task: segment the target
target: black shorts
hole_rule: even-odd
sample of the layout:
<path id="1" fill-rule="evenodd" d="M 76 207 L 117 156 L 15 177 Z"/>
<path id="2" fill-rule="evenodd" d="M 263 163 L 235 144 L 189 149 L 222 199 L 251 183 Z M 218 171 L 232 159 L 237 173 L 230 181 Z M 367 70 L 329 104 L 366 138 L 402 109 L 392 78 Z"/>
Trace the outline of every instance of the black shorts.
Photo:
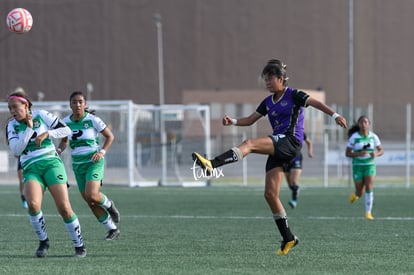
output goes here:
<path id="1" fill-rule="evenodd" d="M 268 136 L 272 139 L 274 147 L 274 156 L 269 155 L 266 164 L 266 172 L 274 168 L 279 167 L 283 167 L 284 171 L 285 171 L 295 158 L 300 153 L 301 149 L 301 145 L 299 141 L 293 136 L 277 135 L 275 136 L 273 135 Z"/>
<path id="2" fill-rule="evenodd" d="M 291 169 L 302 169 L 302 163 L 303 157 L 301 153 L 299 155 L 295 157 L 288 167 L 286 168 L 285 172 L 290 172 Z"/>

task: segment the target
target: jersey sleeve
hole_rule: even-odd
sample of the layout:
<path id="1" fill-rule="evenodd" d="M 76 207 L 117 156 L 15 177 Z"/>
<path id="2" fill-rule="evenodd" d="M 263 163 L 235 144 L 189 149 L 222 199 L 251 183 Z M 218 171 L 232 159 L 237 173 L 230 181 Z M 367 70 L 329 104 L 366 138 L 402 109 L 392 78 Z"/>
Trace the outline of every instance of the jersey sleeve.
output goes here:
<path id="1" fill-rule="evenodd" d="M 49 129 L 52 129 L 57 125 L 59 118 L 53 114 L 45 110 L 38 110 L 38 115 L 40 115 L 42 119 L 45 123 Z"/>
<path id="2" fill-rule="evenodd" d="M 355 144 L 355 135 L 353 134 L 348 140 L 347 146 L 348 148 L 352 148 L 352 150 Z"/>
<path id="3" fill-rule="evenodd" d="M 268 111 L 267 109 L 266 100 L 267 99 L 264 99 L 257 108 L 256 111 L 258 113 L 263 116 L 266 116 Z"/>
<path id="4" fill-rule="evenodd" d="M 381 142 L 378 136 L 379 135 L 373 134 L 374 140 L 374 146 L 375 148 L 381 145 Z"/>
<path id="5" fill-rule="evenodd" d="M 302 91 L 294 90 L 292 94 L 292 96 L 294 103 L 300 106 L 304 107 L 308 107 L 307 100 L 309 97 L 310 96 L 306 93 Z"/>
<path id="6" fill-rule="evenodd" d="M 45 110 L 39 110 L 39 114 L 42 118 L 42 119 L 45 123 L 49 129 L 48 131 L 49 137 L 54 138 L 62 138 L 68 136 L 71 132 L 69 127 L 57 116 Z"/>
<path id="7" fill-rule="evenodd" d="M 96 116 L 92 116 L 93 119 L 92 120 L 94 127 L 98 132 L 102 132 L 107 126 L 103 121 L 102 119 Z"/>

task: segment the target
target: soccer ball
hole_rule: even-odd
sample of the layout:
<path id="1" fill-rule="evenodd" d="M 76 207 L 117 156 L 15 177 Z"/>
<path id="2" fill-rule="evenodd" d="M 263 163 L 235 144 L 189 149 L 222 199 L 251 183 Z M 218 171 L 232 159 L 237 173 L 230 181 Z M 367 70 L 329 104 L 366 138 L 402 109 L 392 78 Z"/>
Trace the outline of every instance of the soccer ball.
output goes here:
<path id="1" fill-rule="evenodd" d="M 21 34 L 29 32 L 32 27 L 33 23 L 33 19 L 32 16 L 28 10 L 21 8 L 15 8 L 9 12 L 6 19 L 9 30 L 15 33 Z"/>

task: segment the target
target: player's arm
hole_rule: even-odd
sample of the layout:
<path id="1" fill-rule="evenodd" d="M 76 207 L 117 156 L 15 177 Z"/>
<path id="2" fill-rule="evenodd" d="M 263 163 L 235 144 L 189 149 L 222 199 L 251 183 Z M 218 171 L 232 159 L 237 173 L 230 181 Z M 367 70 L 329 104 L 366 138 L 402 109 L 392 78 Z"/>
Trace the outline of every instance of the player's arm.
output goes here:
<path id="1" fill-rule="evenodd" d="M 56 147 L 56 151 L 57 151 L 59 155 L 66 149 L 69 141 L 68 142 L 68 137 L 63 137 L 65 138 L 62 138 L 57 148 Z"/>
<path id="2" fill-rule="evenodd" d="M 7 133 L 9 146 L 14 156 L 20 156 L 21 154 L 25 149 L 31 138 L 35 132 L 32 128 L 27 127 L 23 132 L 16 134 L 13 129 L 11 125 L 7 130 L 8 134 Z"/>
<path id="3" fill-rule="evenodd" d="M 263 116 L 262 115 L 256 112 L 255 112 L 250 115 L 249 116 L 236 119 L 231 117 L 227 115 L 224 116 L 222 122 L 224 126 L 232 125 L 243 126 L 249 126 L 253 124 L 259 119 Z"/>
<path id="4" fill-rule="evenodd" d="M 383 155 L 384 151 L 382 145 L 379 145 L 376 147 L 377 151 L 372 153 L 371 156 L 374 157 L 378 157 Z"/>
<path id="5" fill-rule="evenodd" d="M 354 151 L 353 148 L 349 147 L 347 147 L 345 153 L 346 157 L 355 158 L 355 157 L 359 157 L 363 156 L 367 154 L 367 151 L 364 150 L 360 151 Z"/>
<path id="6" fill-rule="evenodd" d="M 59 118 L 53 114 L 49 112 L 44 110 L 40 110 L 39 113 L 41 116 L 46 125 L 50 128 L 46 131 L 38 135 L 35 140 L 36 145 L 40 147 L 43 141 L 47 138 L 62 138 L 66 137 L 71 134 L 71 129 Z"/>
<path id="7" fill-rule="evenodd" d="M 347 123 L 345 118 L 337 113 L 331 108 L 327 105 L 320 101 L 310 96 L 309 96 L 306 102 L 306 104 L 315 108 L 325 113 L 334 118 L 336 123 L 342 127 L 345 128 L 347 128 Z"/>
<path id="8" fill-rule="evenodd" d="M 308 155 L 311 159 L 313 156 L 313 144 L 309 138 L 307 136 L 305 140 L 304 140 L 307 145 L 308 151 Z"/>
<path id="9" fill-rule="evenodd" d="M 111 130 L 107 127 L 100 133 L 104 136 L 105 140 L 103 145 L 101 149 L 101 151 L 105 152 L 109 149 L 112 144 L 114 140 L 114 136 Z"/>

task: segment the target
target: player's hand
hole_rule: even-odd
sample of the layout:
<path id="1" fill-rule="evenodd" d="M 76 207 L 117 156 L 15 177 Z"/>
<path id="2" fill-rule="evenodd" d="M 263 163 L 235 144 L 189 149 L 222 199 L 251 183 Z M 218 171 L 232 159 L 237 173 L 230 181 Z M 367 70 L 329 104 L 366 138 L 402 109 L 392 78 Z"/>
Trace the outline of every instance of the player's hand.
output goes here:
<path id="1" fill-rule="evenodd" d="M 222 124 L 225 126 L 228 126 L 233 124 L 232 122 L 232 118 L 230 116 L 226 115 L 225 115 L 222 120 Z"/>
<path id="2" fill-rule="evenodd" d="M 338 116 L 335 120 L 335 122 L 339 125 L 344 128 L 347 128 L 347 124 L 346 119 L 342 116 Z"/>
<path id="3" fill-rule="evenodd" d="M 35 144 L 39 147 L 40 147 L 42 143 L 48 136 L 48 132 L 45 132 L 36 137 L 35 142 Z"/>
<path id="4" fill-rule="evenodd" d="M 97 162 L 104 157 L 104 154 L 100 152 L 97 152 L 93 154 L 91 158 L 91 159 L 93 162 Z"/>
<path id="5" fill-rule="evenodd" d="M 28 109 L 26 109 L 26 118 L 25 118 L 27 126 L 30 128 L 34 128 L 33 127 L 32 112 Z"/>

